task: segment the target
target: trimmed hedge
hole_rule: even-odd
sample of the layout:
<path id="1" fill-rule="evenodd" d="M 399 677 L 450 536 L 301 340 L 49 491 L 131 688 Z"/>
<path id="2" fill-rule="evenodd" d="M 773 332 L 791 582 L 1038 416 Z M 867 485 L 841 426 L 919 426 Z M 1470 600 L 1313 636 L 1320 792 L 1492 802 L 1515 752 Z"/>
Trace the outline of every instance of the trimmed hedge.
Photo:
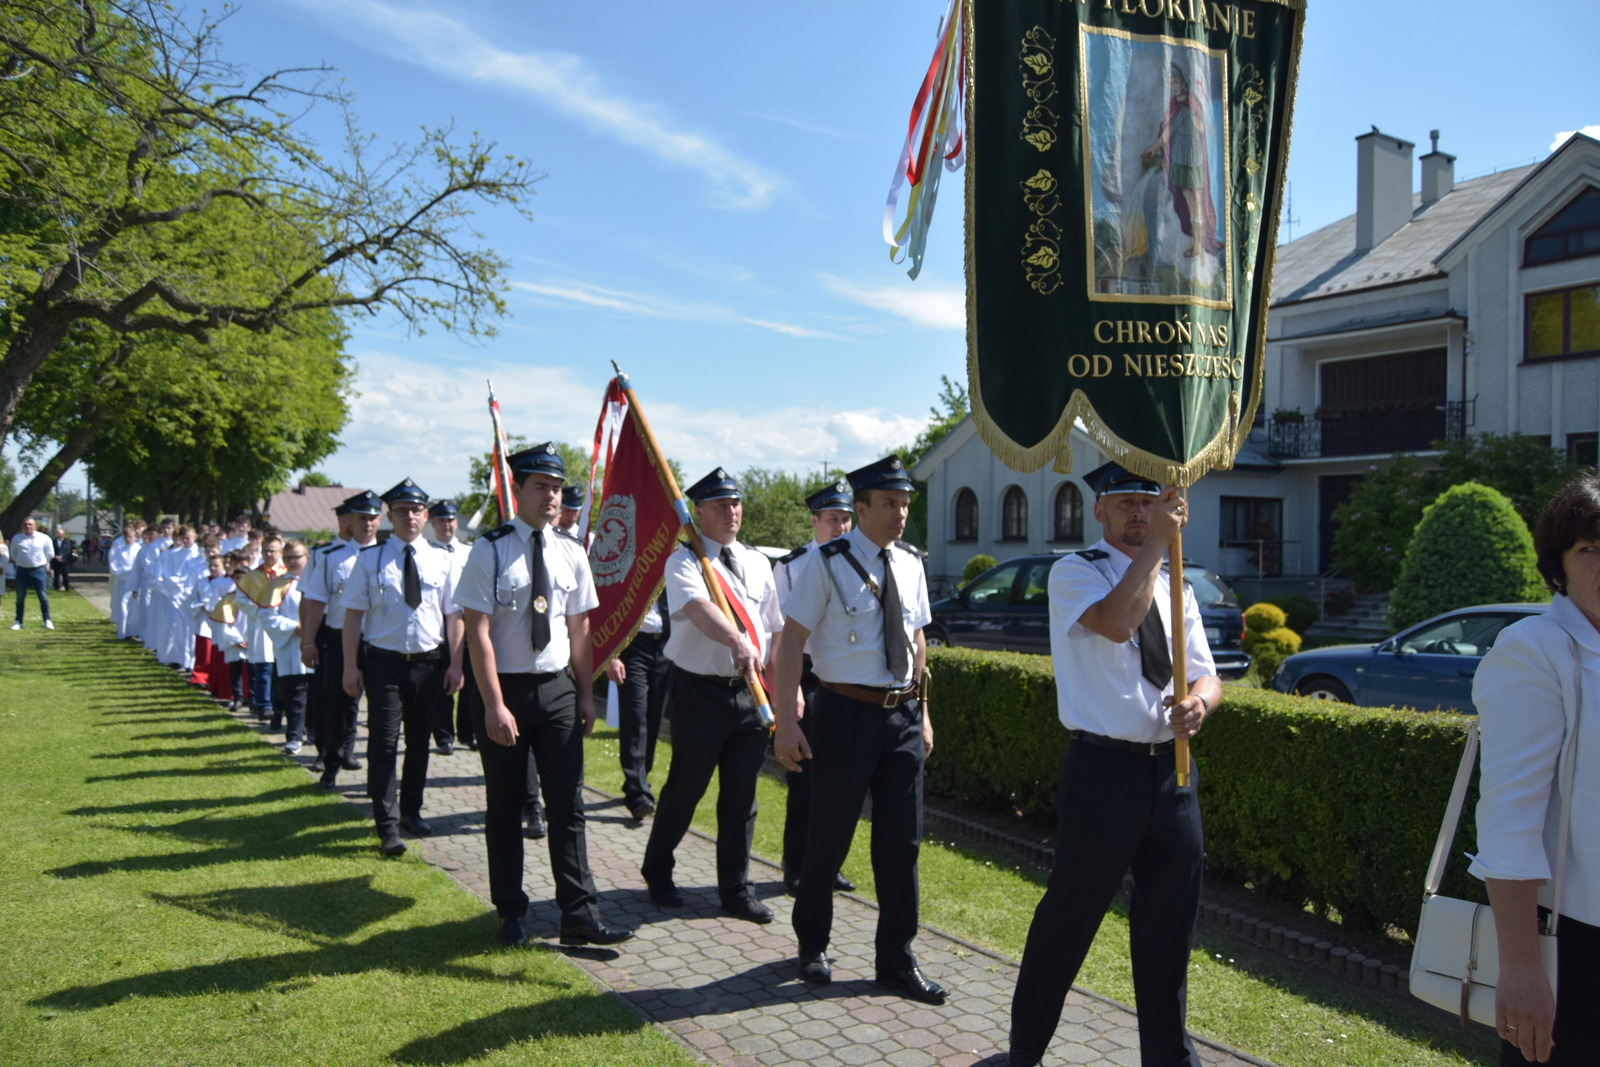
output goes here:
<path id="1" fill-rule="evenodd" d="M 1393 926 L 1413 934 L 1420 909 L 1423 881 L 1464 742 L 1466 718 L 1458 714 L 1353 708 L 1229 684 L 1220 706 L 1194 743 L 1210 864 L 1297 904 L 1338 911 L 1345 923 L 1367 931 Z M 927 767 L 927 791 L 996 809 L 1014 810 L 1043 825 L 1055 826 L 1054 794 L 1060 759 L 1070 741 L 1058 718 L 1050 657 L 959 649 L 930 649 L 929 658 L 935 681 L 930 703 L 937 748 Z M 1483 900 L 1483 889 L 1459 858 L 1447 870 L 1446 893 Z M 1475 835 L 1476 784 L 1464 809 L 1454 855 L 1471 848 Z"/>

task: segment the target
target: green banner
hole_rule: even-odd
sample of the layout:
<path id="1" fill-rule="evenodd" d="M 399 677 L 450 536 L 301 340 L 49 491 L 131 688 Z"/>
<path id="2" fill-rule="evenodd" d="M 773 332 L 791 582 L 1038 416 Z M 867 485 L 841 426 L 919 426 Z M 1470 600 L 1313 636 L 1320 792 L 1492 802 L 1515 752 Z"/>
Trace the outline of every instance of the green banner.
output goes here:
<path id="1" fill-rule="evenodd" d="M 978 432 L 1004 463 L 1026 473 L 1051 461 L 1062 474 L 1071 472 L 1070 431 L 1078 419 L 1106 453 L 1131 470 L 1167 484 L 1190 485 L 1209 469 L 1229 468 L 1254 419 L 1261 391 L 1268 303 L 1304 14 L 1298 0 L 1217 3 L 1189 0 L 974 0 L 968 30 L 967 270 L 970 389 Z"/>

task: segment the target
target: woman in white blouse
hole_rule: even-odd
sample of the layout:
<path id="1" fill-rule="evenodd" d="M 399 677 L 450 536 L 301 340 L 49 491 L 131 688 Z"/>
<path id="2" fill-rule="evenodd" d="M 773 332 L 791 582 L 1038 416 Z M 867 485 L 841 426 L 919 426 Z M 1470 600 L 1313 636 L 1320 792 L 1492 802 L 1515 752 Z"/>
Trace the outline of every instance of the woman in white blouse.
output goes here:
<path id="1" fill-rule="evenodd" d="M 1600 1064 L 1600 479 L 1590 473 L 1567 484 L 1546 507 L 1533 534 L 1539 569 L 1554 593 L 1550 611 L 1507 628 L 1484 659 L 1475 678 L 1473 701 L 1480 711 L 1482 747 L 1477 851 L 1471 872 L 1485 880 L 1494 910 L 1500 960 L 1495 1026 L 1503 1040 L 1500 1063 Z M 1562 805 L 1559 769 L 1569 736 L 1576 736 L 1569 838 L 1559 905 L 1557 989 L 1553 994 L 1540 961 L 1538 938 L 1553 899 L 1559 821 Z"/>

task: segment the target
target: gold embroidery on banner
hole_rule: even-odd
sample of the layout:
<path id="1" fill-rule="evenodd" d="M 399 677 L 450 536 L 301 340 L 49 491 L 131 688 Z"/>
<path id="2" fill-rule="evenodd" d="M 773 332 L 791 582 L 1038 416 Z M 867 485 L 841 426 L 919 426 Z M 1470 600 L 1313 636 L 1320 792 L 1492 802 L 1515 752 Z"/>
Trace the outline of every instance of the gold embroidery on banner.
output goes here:
<path id="1" fill-rule="evenodd" d="M 1042 295 L 1050 295 L 1063 284 L 1060 275 L 1062 230 L 1047 217 L 1059 208 L 1058 179 L 1046 168 L 1041 167 L 1033 176 L 1019 183 L 1027 210 L 1038 217 L 1026 230 L 1021 251 L 1021 266 L 1029 286 Z M 1040 25 L 1023 34 L 1019 67 L 1024 93 L 1035 104 L 1024 115 L 1020 138 L 1043 154 L 1056 146 L 1060 117 L 1045 104 L 1057 95 L 1058 87 L 1055 76 L 1055 38 Z"/>
<path id="2" fill-rule="evenodd" d="M 1265 100 L 1265 84 L 1261 74 L 1254 64 L 1246 64 L 1238 71 L 1236 92 L 1243 101 L 1245 116 L 1244 170 L 1252 177 L 1263 168 L 1261 131 L 1266 115 L 1258 106 Z"/>

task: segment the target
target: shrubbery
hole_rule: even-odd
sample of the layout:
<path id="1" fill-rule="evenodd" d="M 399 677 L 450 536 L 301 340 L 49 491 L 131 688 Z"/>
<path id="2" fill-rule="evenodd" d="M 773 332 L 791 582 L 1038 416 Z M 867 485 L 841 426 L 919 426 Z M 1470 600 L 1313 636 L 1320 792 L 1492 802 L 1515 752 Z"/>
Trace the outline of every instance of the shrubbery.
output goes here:
<path id="1" fill-rule="evenodd" d="M 981 574 L 997 565 L 997 560 L 992 556 L 980 553 L 970 557 L 964 567 L 960 587 L 964 587 Z"/>
<path id="2" fill-rule="evenodd" d="M 1297 594 L 1276 594 L 1259 602 L 1273 605 L 1281 609 L 1287 617 L 1284 625 L 1299 634 L 1303 634 L 1320 619 L 1320 612 L 1316 602 L 1309 597 Z"/>
<path id="3" fill-rule="evenodd" d="M 1424 510 L 1404 559 L 1390 603 L 1390 624 L 1396 629 L 1406 628 L 1437 614 L 1472 605 L 1501 602 L 1548 601 L 1548 589 L 1537 572 L 1531 534 L 1507 498 L 1496 490 L 1473 482 L 1448 488 Z"/>
<path id="4" fill-rule="evenodd" d="M 1251 672 L 1264 683 L 1276 673 L 1285 658 L 1299 651 L 1302 641 L 1300 634 L 1286 626 L 1287 616 L 1283 609 L 1266 600 L 1253 605 L 1243 613 L 1246 630 L 1240 646 L 1252 658 Z"/>
<path id="5" fill-rule="evenodd" d="M 1220 705 L 1193 744 L 1206 826 L 1207 862 L 1300 905 L 1337 910 L 1347 924 L 1370 931 L 1391 925 L 1414 933 L 1425 871 L 1458 765 L 1467 721 L 1461 714 L 1352 708 L 1228 684 Z M 1046 826 L 1055 826 L 1054 792 L 1060 761 L 1070 739 L 1058 719 L 1054 678 L 1049 657 L 936 648 L 929 653 L 935 681 L 930 705 L 939 743 L 927 766 L 927 791 L 992 808 L 1015 811 Z M 1446 893 L 1482 900 L 1482 888 L 1459 861 L 1448 869 Z M 1463 809 L 1456 852 L 1473 847 L 1476 786 Z"/>

